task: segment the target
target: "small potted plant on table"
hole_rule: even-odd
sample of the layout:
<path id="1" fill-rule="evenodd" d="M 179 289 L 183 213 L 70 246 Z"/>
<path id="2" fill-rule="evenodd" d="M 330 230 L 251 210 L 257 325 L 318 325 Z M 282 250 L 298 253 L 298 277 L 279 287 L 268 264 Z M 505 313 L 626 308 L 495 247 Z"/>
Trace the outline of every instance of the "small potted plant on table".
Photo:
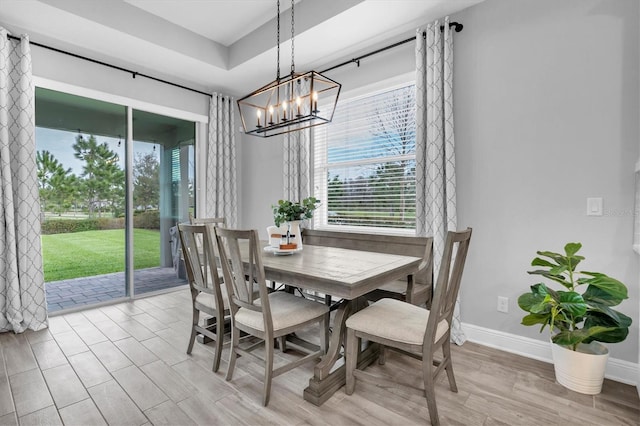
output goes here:
<path id="1" fill-rule="evenodd" d="M 538 257 L 534 258 L 531 265 L 542 268 L 528 273 L 542 276 L 560 285 L 561 290 L 553 290 L 543 283 L 532 284 L 530 292 L 519 296 L 518 306 L 529 313 L 521 319 L 523 325 L 530 326 L 541 324 L 541 332 L 548 325 L 552 334 L 552 350 L 556 380 L 568 389 L 587 394 L 598 394 L 601 389 L 609 350 L 599 342 L 612 343 L 621 342 L 627 337 L 632 320 L 627 316 L 611 308 L 628 298 L 626 285 L 602 273 L 582 271 L 576 271 L 576 267 L 585 258 L 577 254 L 582 246 L 580 243 L 567 243 L 564 248 L 565 253 L 561 254 L 547 251 L 537 251 Z M 579 287 L 585 289 L 582 294 L 578 292 Z"/>
<path id="2" fill-rule="evenodd" d="M 289 244 L 295 244 L 295 247 L 299 249 L 302 248 L 302 241 L 300 227 L 300 222 L 303 220 L 313 218 L 313 213 L 321 201 L 314 197 L 308 197 L 299 202 L 295 202 L 287 200 L 279 200 L 277 205 L 273 205 L 274 223 L 277 228 L 286 223 L 287 227 L 287 232 L 289 236 L 288 241 Z"/>

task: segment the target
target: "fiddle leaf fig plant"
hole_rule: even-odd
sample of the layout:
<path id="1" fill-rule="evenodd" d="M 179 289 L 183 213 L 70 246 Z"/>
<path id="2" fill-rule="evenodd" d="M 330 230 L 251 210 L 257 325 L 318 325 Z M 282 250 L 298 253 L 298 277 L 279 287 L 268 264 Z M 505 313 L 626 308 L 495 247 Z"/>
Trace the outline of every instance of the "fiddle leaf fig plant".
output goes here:
<path id="1" fill-rule="evenodd" d="M 586 258 L 577 254 L 582 247 L 581 243 L 567 243 L 564 248 L 564 254 L 547 251 L 539 251 L 530 265 L 541 268 L 527 273 L 541 276 L 561 286 L 558 290 L 553 289 L 541 282 L 530 286 L 530 292 L 521 295 L 518 299 L 518 306 L 528 313 L 522 320 L 523 325 L 530 326 L 541 324 L 540 333 L 548 325 L 552 334 L 552 342 L 566 347 L 575 351 L 580 343 L 588 343 L 595 341 L 610 343 L 622 342 L 627 336 L 633 319 L 611 308 L 628 298 L 626 286 L 621 282 L 602 273 L 582 271 L 576 271 L 576 266 Z"/>
<path id="2" fill-rule="evenodd" d="M 313 197 L 308 197 L 299 202 L 294 202 L 287 200 L 279 200 L 277 205 L 272 205 L 275 225 L 279 227 L 282 223 L 299 220 L 309 219 L 313 217 L 313 213 L 321 201 Z"/>

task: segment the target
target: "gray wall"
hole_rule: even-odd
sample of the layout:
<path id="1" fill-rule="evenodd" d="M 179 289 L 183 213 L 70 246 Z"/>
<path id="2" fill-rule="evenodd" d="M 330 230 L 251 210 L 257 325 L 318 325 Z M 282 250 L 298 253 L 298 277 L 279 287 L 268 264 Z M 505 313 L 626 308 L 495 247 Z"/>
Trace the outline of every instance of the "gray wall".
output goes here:
<path id="1" fill-rule="evenodd" d="M 639 78 L 638 2 L 634 0 L 489 0 L 454 16 L 466 26 L 455 42 L 455 105 L 458 181 L 459 224 L 473 226 L 474 234 L 461 295 L 463 322 L 542 340 L 548 339 L 548 333 L 540 335 L 537 327 L 524 327 L 519 324 L 522 313 L 516 303 L 517 298 L 535 279 L 525 273 L 536 250 L 561 250 L 567 241 L 583 242 L 584 270 L 602 271 L 628 284 L 630 299 L 620 304 L 620 309 L 635 320 L 626 342 L 610 345 L 611 357 L 638 362 L 638 257 L 632 250 L 634 199 L 634 167 L 638 157 Z M 586 197 L 603 197 L 605 214 L 601 217 L 586 217 Z M 496 296 L 510 297 L 509 314 L 496 312 Z"/>
<path id="2" fill-rule="evenodd" d="M 132 78 L 131 74 L 75 58 L 32 45 L 31 47 L 33 72 L 34 76 L 119 96 L 202 115 L 208 115 L 209 97 L 204 95 L 174 87 L 142 77 Z"/>

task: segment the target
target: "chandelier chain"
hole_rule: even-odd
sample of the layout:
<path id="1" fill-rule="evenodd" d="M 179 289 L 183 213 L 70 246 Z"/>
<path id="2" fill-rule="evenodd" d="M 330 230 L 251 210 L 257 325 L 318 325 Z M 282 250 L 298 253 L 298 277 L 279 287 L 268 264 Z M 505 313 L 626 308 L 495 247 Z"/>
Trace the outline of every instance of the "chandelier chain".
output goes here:
<path id="1" fill-rule="evenodd" d="M 280 0 L 277 0 L 277 71 L 276 80 L 280 81 Z"/>
<path id="2" fill-rule="evenodd" d="M 295 39 L 294 27 L 295 23 L 294 18 L 294 0 L 291 0 L 291 76 L 293 76 L 295 71 L 294 54 L 294 37 Z"/>

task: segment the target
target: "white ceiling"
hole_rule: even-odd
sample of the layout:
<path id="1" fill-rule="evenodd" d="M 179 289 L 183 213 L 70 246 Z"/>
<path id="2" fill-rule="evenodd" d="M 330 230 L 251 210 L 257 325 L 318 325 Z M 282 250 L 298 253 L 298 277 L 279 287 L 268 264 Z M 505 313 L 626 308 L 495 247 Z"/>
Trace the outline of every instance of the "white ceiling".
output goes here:
<path id="1" fill-rule="evenodd" d="M 15 34 L 28 33 L 32 41 L 58 48 L 202 90 L 221 90 L 236 96 L 245 94 L 276 78 L 276 0 L 0 0 L 0 24 Z M 295 62 L 297 71 L 320 70 L 383 45 L 411 37 L 417 27 L 475 4 L 484 0 L 295 0 Z M 283 0 L 281 4 L 281 74 L 287 74 L 290 67 L 291 2 Z"/>

